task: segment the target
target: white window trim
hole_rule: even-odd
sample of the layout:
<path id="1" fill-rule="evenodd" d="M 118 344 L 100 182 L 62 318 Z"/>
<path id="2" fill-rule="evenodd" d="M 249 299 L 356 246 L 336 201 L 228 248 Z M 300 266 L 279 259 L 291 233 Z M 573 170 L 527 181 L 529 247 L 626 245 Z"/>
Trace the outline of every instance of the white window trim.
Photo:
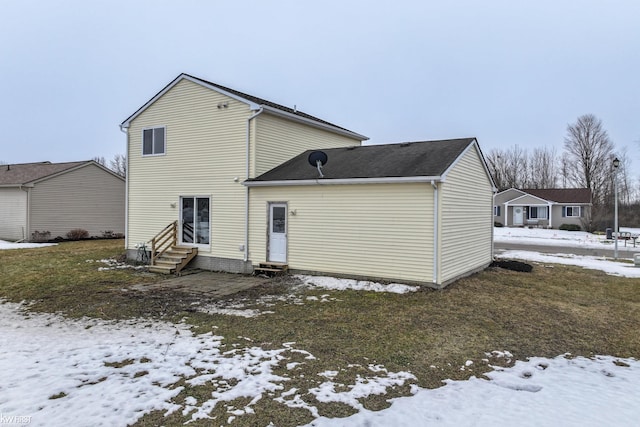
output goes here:
<path id="1" fill-rule="evenodd" d="M 529 219 L 536 220 L 544 220 L 549 219 L 549 210 L 548 206 L 529 206 Z M 543 217 L 538 216 L 538 209 L 539 209 L 544 207 L 545 211 L 545 216 Z M 531 214 L 531 209 L 535 207 L 536 209 L 536 217 L 532 217 Z"/>
<path id="2" fill-rule="evenodd" d="M 570 218 L 577 218 L 581 217 L 581 211 L 582 207 L 580 206 L 565 206 L 565 217 Z M 572 210 L 572 215 L 568 215 L 568 209 L 571 208 Z M 578 214 L 576 216 L 574 213 L 576 210 Z"/>
<path id="3" fill-rule="evenodd" d="M 166 155 L 167 147 L 166 126 L 152 126 L 150 127 L 146 127 L 142 129 L 141 142 L 141 153 L 143 157 L 149 157 L 162 156 Z M 162 153 L 158 153 L 144 154 L 144 132 L 147 130 L 161 129 L 159 128 L 163 129 L 164 143 L 164 150 Z M 154 147 L 153 140 L 152 142 L 152 150 Z M 154 135 L 152 131 L 152 136 Z"/>
<path id="4" fill-rule="evenodd" d="M 179 207 L 179 223 L 178 238 L 179 244 L 198 248 L 209 251 L 212 246 L 213 235 L 212 228 L 213 212 L 212 205 L 213 197 L 210 195 L 180 195 L 179 198 L 178 209 Z M 209 199 L 209 243 L 205 244 L 192 242 L 182 242 L 182 231 L 181 229 L 183 221 L 182 202 L 183 199 L 194 199 L 195 203 L 198 198 Z"/>

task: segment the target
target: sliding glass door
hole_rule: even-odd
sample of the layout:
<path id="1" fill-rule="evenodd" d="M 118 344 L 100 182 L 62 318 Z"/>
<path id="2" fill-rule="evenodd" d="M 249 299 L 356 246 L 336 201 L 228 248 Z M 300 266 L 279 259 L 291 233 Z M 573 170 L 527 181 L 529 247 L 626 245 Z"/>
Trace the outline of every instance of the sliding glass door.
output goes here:
<path id="1" fill-rule="evenodd" d="M 210 197 L 198 197 L 184 196 L 180 198 L 180 208 L 181 212 L 180 225 L 180 242 L 185 243 L 208 245 L 210 242 Z"/>

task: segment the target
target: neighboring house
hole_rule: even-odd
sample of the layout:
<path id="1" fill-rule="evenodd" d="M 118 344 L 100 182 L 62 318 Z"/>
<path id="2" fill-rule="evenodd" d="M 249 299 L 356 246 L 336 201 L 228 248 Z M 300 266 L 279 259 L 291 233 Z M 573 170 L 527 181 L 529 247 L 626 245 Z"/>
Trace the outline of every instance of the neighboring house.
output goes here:
<path id="1" fill-rule="evenodd" d="M 32 240 L 34 232 L 49 233 L 50 238 L 65 237 L 67 232 L 74 229 L 83 229 L 89 232 L 90 236 L 101 236 L 106 231 L 117 233 L 124 233 L 125 213 L 125 179 L 94 161 L 83 161 L 79 162 L 59 163 L 48 162 L 0 165 L 0 239 L 13 241 L 20 240 Z"/>
<path id="2" fill-rule="evenodd" d="M 591 215 L 591 191 L 585 188 L 571 189 L 518 189 L 512 188 L 496 194 L 494 198 L 494 221 L 506 226 L 536 226 L 548 228 L 558 228 L 564 224 L 570 224 L 579 225 L 582 229 L 589 223 Z"/>
<path id="3" fill-rule="evenodd" d="M 180 75 L 120 125 L 127 132 L 128 194 L 126 245 L 129 257 L 136 257 L 141 243 L 161 245 L 154 237 L 164 229 L 170 239 L 175 232 L 175 243 L 198 250 L 194 265 L 203 269 L 250 273 L 262 262 L 287 265 L 294 270 L 427 283 L 437 287 L 487 266 L 492 260 L 492 182 L 476 140 L 472 139 L 362 147 L 365 136 L 301 112 L 185 74 Z M 320 147 L 329 156 L 324 178 L 317 179 L 318 170 L 305 162 L 308 153 Z M 183 265 L 160 259 L 155 267 L 177 272 Z M 162 254 L 164 248 L 154 250 L 152 256 Z M 304 163 L 304 171 L 296 169 Z M 175 257 L 174 249 L 167 249 Z"/>

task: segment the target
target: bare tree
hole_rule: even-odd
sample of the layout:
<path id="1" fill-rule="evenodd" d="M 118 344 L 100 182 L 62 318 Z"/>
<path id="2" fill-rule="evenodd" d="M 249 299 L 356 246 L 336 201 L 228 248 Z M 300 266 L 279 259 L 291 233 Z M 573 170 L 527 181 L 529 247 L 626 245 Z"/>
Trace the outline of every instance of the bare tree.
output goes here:
<path id="1" fill-rule="evenodd" d="M 110 162 L 110 167 L 113 171 L 122 176 L 125 177 L 127 173 L 127 159 L 126 155 L 122 154 L 116 154 Z"/>
<path id="2" fill-rule="evenodd" d="M 567 188 L 569 181 L 569 171 L 570 167 L 569 166 L 570 162 L 568 154 L 564 152 L 560 159 L 560 178 L 561 182 L 560 184 L 561 188 Z"/>
<path id="3" fill-rule="evenodd" d="M 492 149 L 486 157 L 487 163 L 494 180 L 494 182 L 498 190 L 504 190 L 508 188 L 505 177 L 506 177 L 506 170 L 507 168 L 505 160 L 506 160 L 503 150 L 497 149 Z"/>
<path id="4" fill-rule="evenodd" d="M 93 157 L 92 160 L 103 166 L 106 166 L 106 161 L 104 157 L 100 156 L 101 157 L 95 156 L 97 157 Z"/>
<path id="5" fill-rule="evenodd" d="M 557 157 L 554 149 L 540 148 L 535 148 L 531 154 L 525 149 L 523 149 L 516 145 L 509 149 L 505 150 L 496 149 L 491 151 L 487 157 L 487 161 L 497 187 L 501 190 L 509 188 L 554 188 L 556 185 L 558 169 L 557 161 Z"/>
<path id="6" fill-rule="evenodd" d="M 618 190 L 618 196 L 621 204 L 630 204 L 632 199 L 632 194 L 633 190 L 631 180 L 629 176 L 629 171 L 631 167 L 631 160 L 626 146 L 621 149 L 614 156 L 619 159 L 620 163 L 616 171 L 612 171 L 612 177 L 617 176 Z M 610 164 L 614 164 L 612 160 Z"/>
<path id="7" fill-rule="evenodd" d="M 127 170 L 127 160 L 126 155 L 122 154 L 117 154 L 112 158 L 107 166 L 107 162 L 104 157 L 100 156 L 101 157 L 95 157 L 92 159 L 101 165 L 110 169 L 114 172 L 124 177 L 126 176 Z"/>
<path id="8" fill-rule="evenodd" d="M 529 155 L 527 179 L 528 188 L 555 188 L 557 184 L 557 177 L 558 173 L 557 158 L 554 147 L 550 149 L 546 148 L 535 148 L 531 154 Z"/>
<path id="9" fill-rule="evenodd" d="M 568 125 L 564 145 L 565 152 L 567 156 L 567 170 L 569 183 L 576 186 L 589 188 L 592 192 L 592 199 L 595 204 L 601 204 L 605 202 L 603 193 L 606 192 L 607 182 L 609 177 L 610 165 L 613 153 L 613 145 L 602 125 L 602 121 L 592 114 L 588 114 L 579 117 L 575 123 Z"/>

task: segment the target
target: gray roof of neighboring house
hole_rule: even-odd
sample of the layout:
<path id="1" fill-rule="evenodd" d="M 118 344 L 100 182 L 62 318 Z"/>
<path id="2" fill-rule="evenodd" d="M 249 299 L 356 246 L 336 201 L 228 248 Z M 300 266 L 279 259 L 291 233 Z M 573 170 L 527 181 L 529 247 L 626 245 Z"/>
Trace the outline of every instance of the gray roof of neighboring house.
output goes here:
<path id="1" fill-rule="evenodd" d="M 280 111 L 289 115 L 314 122 L 321 125 L 327 126 L 364 140 L 368 139 L 366 136 L 360 135 L 350 130 L 321 119 L 293 108 L 288 107 L 269 101 L 265 99 L 244 93 L 185 73 L 182 73 L 159 92 L 149 101 L 122 122 L 121 126 L 127 125 L 132 120 L 149 106 L 156 99 L 182 79 L 187 79 L 201 84 L 211 88 L 215 88 L 251 103 L 261 106 L 268 107 L 274 110 Z"/>
<path id="2" fill-rule="evenodd" d="M 565 188 L 561 189 L 522 189 L 522 191 L 540 198 L 558 203 L 566 204 L 566 203 L 589 204 L 592 202 L 591 195 L 591 191 L 587 188 Z"/>
<path id="3" fill-rule="evenodd" d="M 65 171 L 90 163 L 96 163 L 92 161 L 68 162 L 64 163 L 52 163 L 47 161 L 45 162 L 19 164 L 12 164 L 0 165 L 0 186 L 16 186 L 28 184 Z"/>
<path id="4" fill-rule="evenodd" d="M 320 150 L 308 150 L 271 170 L 255 178 L 246 181 L 264 181 L 309 180 L 317 180 L 319 175 L 316 168 L 310 165 L 308 159 L 310 154 L 315 151 L 322 151 L 328 156 L 328 161 L 322 168 L 323 180 L 364 178 L 413 177 L 421 176 L 432 177 L 441 177 L 466 148 L 477 140 L 473 138 L 458 139 L 361 146 Z"/>

